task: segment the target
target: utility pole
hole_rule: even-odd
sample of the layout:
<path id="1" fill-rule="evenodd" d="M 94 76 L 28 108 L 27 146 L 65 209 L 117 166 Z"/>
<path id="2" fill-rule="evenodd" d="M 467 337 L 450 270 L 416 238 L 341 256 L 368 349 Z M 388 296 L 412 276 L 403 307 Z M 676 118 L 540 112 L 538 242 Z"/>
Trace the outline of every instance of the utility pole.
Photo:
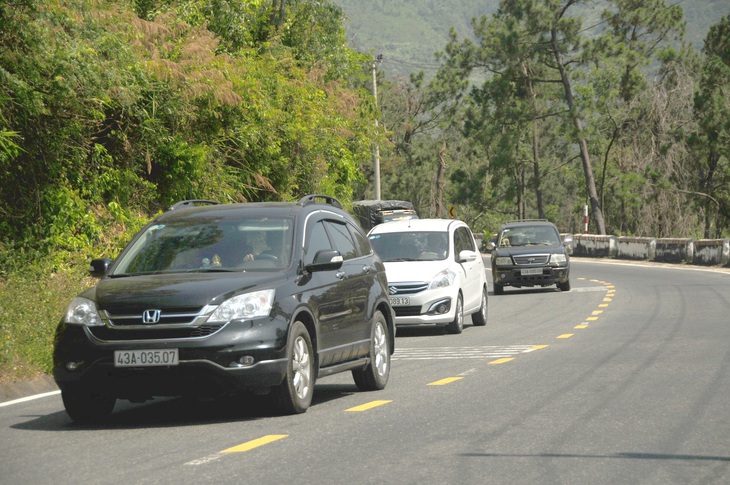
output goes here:
<path id="1" fill-rule="evenodd" d="M 380 161 L 379 146 L 376 142 L 374 149 L 374 200 L 381 200 L 380 177 Z M 377 63 L 381 62 L 383 57 L 380 53 L 373 62 L 372 67 L 373 95 L 376 111 L 375 122 L 376 132 L 379 125 L 377 114 L 378 105 L 377 96 L 377 84 L 376 67 Z"/>

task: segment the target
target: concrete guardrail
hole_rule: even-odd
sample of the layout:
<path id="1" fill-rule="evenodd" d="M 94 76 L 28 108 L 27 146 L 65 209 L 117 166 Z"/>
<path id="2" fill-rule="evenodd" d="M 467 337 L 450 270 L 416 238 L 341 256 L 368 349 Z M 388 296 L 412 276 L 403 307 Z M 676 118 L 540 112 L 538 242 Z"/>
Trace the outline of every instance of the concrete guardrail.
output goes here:
<path id="1" fill-rule="evenodd" d="M 636 260 L 707 266 L 721 266 L 730 267 L 730 239 L 680 239 L 640 237 L 625 237 L 582 234 L 573 235 L 572 255 L 582 257 Z"/>

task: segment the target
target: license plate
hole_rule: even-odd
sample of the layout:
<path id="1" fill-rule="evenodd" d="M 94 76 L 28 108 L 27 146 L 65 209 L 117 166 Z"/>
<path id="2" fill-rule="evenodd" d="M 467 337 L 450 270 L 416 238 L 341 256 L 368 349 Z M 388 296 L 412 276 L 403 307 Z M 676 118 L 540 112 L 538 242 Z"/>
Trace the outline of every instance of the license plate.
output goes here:
<path id="1" fill-rule="evenodd" d="M 152 349 L 148 350 L 122 350 L 114 352 L 114 363 L 115 367 L 138 367 L 161 366 L 171 366 L 179 364 L 178 349 Z"/>
<path id="2" fill-rule="evenodd" d="M 409 297 L 391 297 L 390 300 L 390 304 L 393 306 L 406 306 L 410 304 L 410 302 Z"/>
<path id="3" fill-rule="evenodd" d="M 542 275 L 544 269 L 540 268 L 528 268 L 526 269 L 522 269 L 521 271 L 521 275 Z"/>

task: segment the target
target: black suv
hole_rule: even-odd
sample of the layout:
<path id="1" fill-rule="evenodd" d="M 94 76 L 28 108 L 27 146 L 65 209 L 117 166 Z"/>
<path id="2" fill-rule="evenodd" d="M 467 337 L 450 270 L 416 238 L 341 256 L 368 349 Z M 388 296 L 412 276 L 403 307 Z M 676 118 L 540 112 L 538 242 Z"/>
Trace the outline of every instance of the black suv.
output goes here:
<path id="1" fill-rule="evenodd" d="M 570 291 L 570 269 L 569 254 L 566 246 L 572 245 L 572 237 L 568 236 L 562 241 L 556 226 L 546 220 L 520 220 L 506 223 L 500 227 L 496 240 L 489 244 L 492 250 L 491 261 L 494 295 L 502 295 L 505 286 L 520 287 L 548 286 L 555 285 L 562 291 Z"/>
<path id="2" fill-rule="evenodd" d="M 74 421 L 96 421 L 110 416 L 117 398 L 138 402 L 158 396 L 183 396 L 207 397 L 244 391 L 269 392 L 282 413 L 302 413 L 310 406 L 316 378 L 350 370 L 359 390 L 383 390 L 388 380 L 395 333 L 384 266 L 355 220 L 332 197 L 310 194 L 296 203 L 263 203 L 219 204 L 209 201 L 183 201 L 145 226 L 114 261 L 106 259 L 93 260 L 89 272 L 102 280 L 73 299 L 57 329 L 54 348 L 54 374 L 67 412 Z"/>

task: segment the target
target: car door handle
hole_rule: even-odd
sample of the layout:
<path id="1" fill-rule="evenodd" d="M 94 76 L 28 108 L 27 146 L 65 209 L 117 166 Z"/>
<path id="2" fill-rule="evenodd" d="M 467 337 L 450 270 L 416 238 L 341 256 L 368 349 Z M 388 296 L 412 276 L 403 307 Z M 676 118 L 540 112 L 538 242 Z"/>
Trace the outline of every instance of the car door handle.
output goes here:
<path id="1" fill-rule="evenodd" d="M 342 280 L 346 279 L 347 274 L 344 272 L 340 271 L 335 274 L 336 278 Z"/>

